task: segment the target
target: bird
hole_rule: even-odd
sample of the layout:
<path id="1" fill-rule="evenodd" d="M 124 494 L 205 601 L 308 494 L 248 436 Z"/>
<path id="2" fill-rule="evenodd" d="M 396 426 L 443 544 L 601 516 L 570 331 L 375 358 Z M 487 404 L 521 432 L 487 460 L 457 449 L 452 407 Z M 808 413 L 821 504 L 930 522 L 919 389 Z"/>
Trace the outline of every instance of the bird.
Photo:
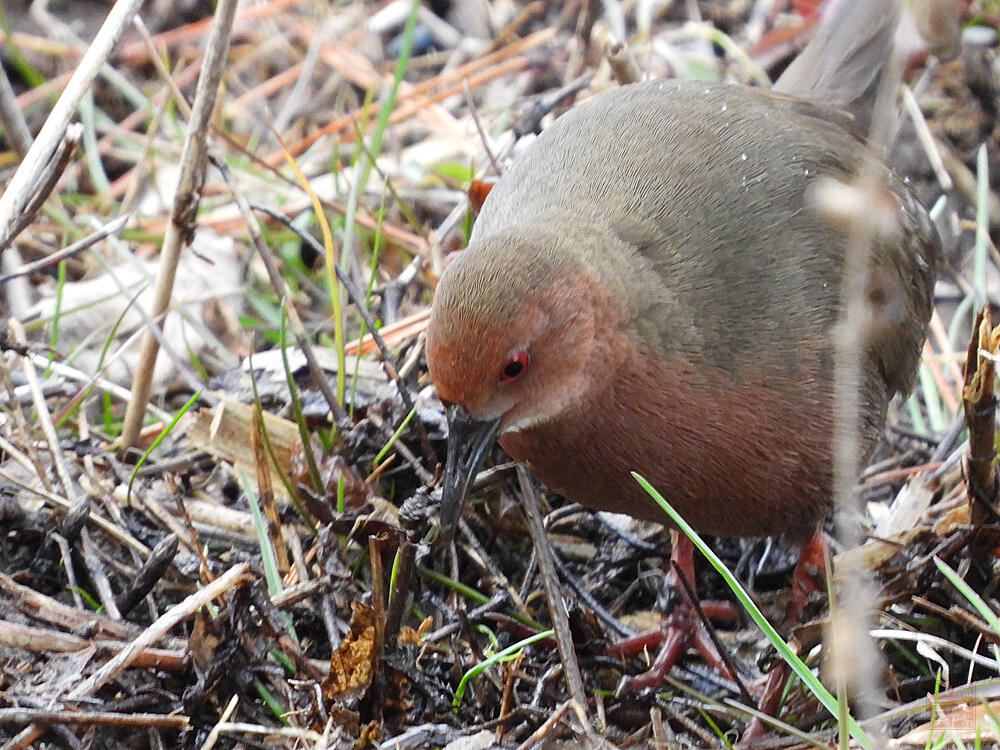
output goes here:
<path id="1" fill-rule="evenodd" d="M 880 0 L 839 0 L 819 24 L 814 37 L 770 90 L 735 83 L 654 79 L 603 91 L 557 118 L 524 150 L 487 195 L 466 248 L 448 265 L 437 284 L 426 336 L 426 363 L 450 425 L 440 511 L 443 535 L 449 539 L 472 482 L 495 442 L 551 490 L 590 508 L 670 525 L 661 509 L 631 477 L 633 471 L 645 477 L 697 532 L 732 537 L 785 536 L 802 539 L 814 533 L 831 510 L 833 433 L 837 410 L 832 337 L 844 315 L 844 276 L 851 228 L 822 209 L 815 195 L 824 181 L 850 182 L 864 163 L 874 163 L 879 200 L 892 216 L 891 228 L 873 233 L 863 291 L 874 313 L 861 344 L 856 392 L 861 413 L 856 435 L 861 456 L 868 456 L 882 433 L 888 401 L 911 387 L 930 315 L 940 241 L 933 224 L 904 179 L 876 158 L 866 141 L 879 88 L 890 62 L 900 3 Z"/>

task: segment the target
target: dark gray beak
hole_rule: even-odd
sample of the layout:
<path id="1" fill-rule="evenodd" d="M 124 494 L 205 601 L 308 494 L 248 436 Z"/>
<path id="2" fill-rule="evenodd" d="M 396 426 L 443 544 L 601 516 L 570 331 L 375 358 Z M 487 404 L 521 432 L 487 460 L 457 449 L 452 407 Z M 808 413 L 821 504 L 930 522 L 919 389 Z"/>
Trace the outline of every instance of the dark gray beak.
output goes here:
<path id="1" fill-rule="evenodd" d="M 449 429 L 447 448 L 447 457 L 442 489 L 440 512 L 441 539 L 444 544 L 449 544 L 453 539 L 456 527 L 471 486 L 497 436 L 500 420 L 486 421 L 475 420 L 460 406 L 453 404 L 445 408 Z"/>

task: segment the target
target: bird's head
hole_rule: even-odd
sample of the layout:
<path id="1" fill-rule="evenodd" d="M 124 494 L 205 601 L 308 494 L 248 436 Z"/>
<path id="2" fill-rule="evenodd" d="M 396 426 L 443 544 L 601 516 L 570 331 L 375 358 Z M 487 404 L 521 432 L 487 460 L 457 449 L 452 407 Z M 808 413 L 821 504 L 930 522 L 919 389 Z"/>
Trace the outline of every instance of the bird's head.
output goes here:
<path id="1" fill-rule="evenodd" d="M 527 430 L 581 407 L 582 399 L 608 376 L 602 365 L 613 368 L 606 333 L 616 327 L 608 293 L 581 266 L 550 247 L 506 236 L 501 240 L 483 239 L 456 259 L 444 273 L 437 288 L 427 333 L 426 352 L 428 367 L 440 398 L 446 403 L 449 426 L 448 455 L 442 494 L 441 518 L 445 539 L 450 537 L 471 483 L 498 434 Z"/>

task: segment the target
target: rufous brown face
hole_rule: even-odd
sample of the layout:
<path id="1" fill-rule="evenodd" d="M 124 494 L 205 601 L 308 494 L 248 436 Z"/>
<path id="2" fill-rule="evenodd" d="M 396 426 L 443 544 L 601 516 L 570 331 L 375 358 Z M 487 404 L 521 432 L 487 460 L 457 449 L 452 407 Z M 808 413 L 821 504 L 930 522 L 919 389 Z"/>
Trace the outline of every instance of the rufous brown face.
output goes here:
<path id="1" fill-rule="evenodd" d="M 602 386 L 615 366 L 606 353 L 613 349 L 604 338 L 614 333 L 616 316 L 607 309 L 609 297 L 591 280 L 579 274 L 559 274 L 511 302 L 512 286 L 498 272 L 470 274 L 461 257 L 446 271 L 439 284 L 427 333 L 426 352 L 428 368 L 441 400 L 448 405 L 449 432 L 448 457 L 442 493 L 442 523 L 446 537 L 458 516 L 470 484 L 497 436 L 530 428 L 581 407 L 582 401 Z"/>

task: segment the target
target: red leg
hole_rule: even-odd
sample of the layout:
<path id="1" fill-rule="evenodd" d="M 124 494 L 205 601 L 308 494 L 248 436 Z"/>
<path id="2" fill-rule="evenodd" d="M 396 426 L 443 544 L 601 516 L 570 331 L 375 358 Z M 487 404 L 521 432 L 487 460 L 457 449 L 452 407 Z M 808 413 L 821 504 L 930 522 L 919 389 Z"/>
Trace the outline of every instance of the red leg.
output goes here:
<path id="1" fill-rule="evenodd" d="M 689 539 L 676 532 L 672 532 L 671 566 L 668 575 L 668 582 L 682 593 L 682 600 L 657 628 L 611 645 L 608 649 L 608 654 L 621 656 L 632 655 L 659 643 L 660 650 L 650 669 L 639 675 L 623 677 L 616 691 L 618 695 L 661 685 L 678 658 L 693 645 L 708 663 L 730 680 L 737 680 L 716 649 L 715 644 L 696 610 L 696 605 L 687 595 L 687 588 L 680 579 L 681 574 L 691 587 L 694 581 L 693 545 Z M 731 604 L 721 602 L 704 602 L 703 609 L 711 619 L 736 620 L 738 616 Z"/>
<path id="2" fill-rule="evenodd" d="M 780 700 L 790 673 L 784 663 L 780 663 L 769 673 L 763 694 L 758 705 L 758 710 L 769 716 L 774 716 L 778 710 Z M 740 739 L 741 743 L 746 743 L 761 738 L 767 731 L 767 725 L 756 716 L 748 724 Z"/>
<path id="3" fill-rule="evenodd" d="M 792 575 L 792 594 L 787 613 L 788 622 L 799 621 L 805 608 L 813 599 L 815 594 L 826 591 L 825 563 L 826 547 L 825 537 L 822 530 L 817 530 L 803 545 L 796 565 Z M 767 716 L 776 716 L 779 710 L 781 697 L 790 674 L 786 664 L 780 663 L 770 672 L 758 709 Z M 760 720 L 755 718 L 748 724 L 740 742 L 747 742 L 758 739 L 766 733 L 768 727 Z"/>
<path id="4" fill-rule="evenodd" d="M 800 619 L 803 611 L 817 593 L 826 591 L 825 563 L 826 545 L 823 531 L 819 529 L 804 544 L 792 575 L 792 598 L 788 608 L 788 622 L 795 622 Z"/>

